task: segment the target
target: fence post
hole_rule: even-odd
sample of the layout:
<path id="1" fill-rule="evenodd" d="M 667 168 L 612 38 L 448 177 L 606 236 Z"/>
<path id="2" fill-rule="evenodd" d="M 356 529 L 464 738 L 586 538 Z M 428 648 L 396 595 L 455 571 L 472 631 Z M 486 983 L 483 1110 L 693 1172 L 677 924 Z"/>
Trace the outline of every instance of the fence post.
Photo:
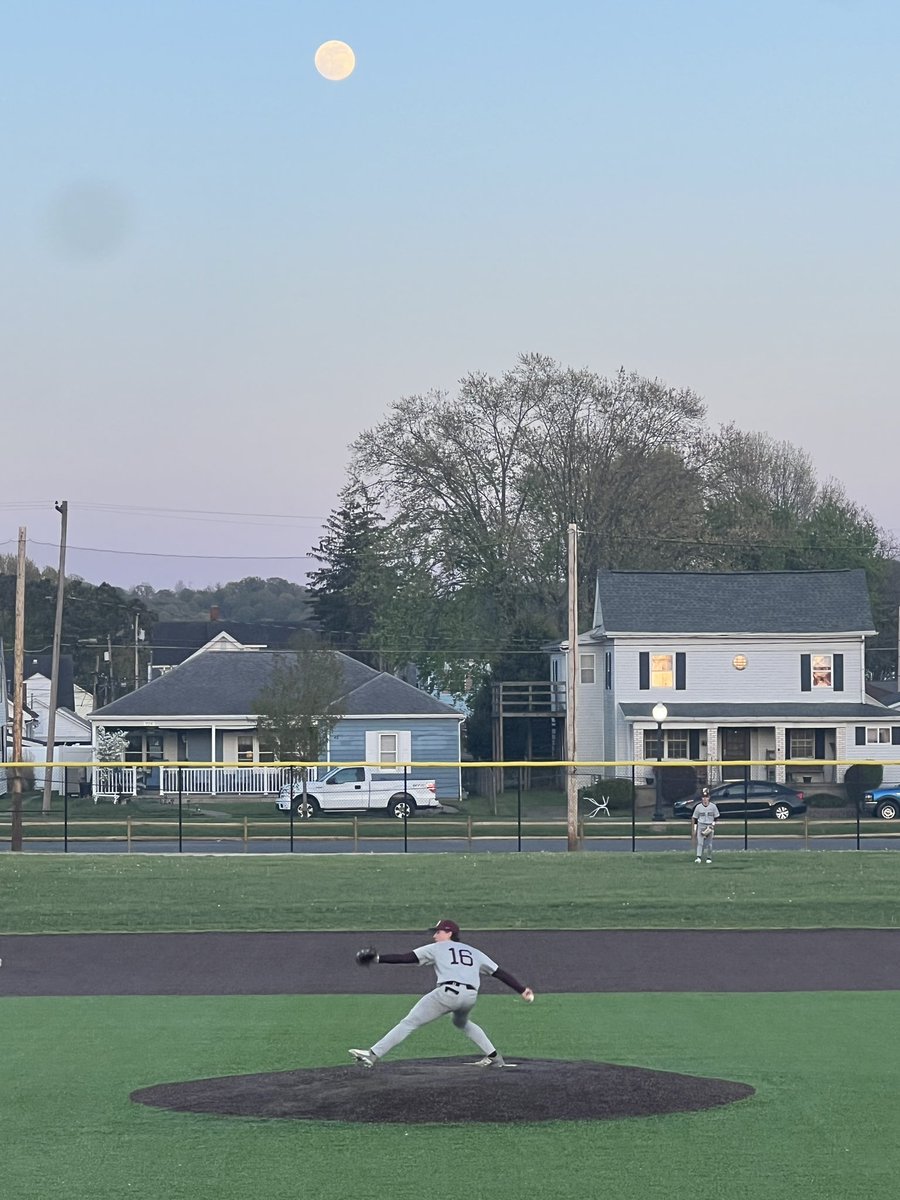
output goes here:
<path id="1" fill-rule="evenodd" d="M 520 853 L 522 849 L 522 768 L 520 764 L 518 769 L 517 788 L 517 848 Z"/>
<path id="2" fill-rule="evenodd" d="M 748 851 L 748 786 L 749 766 L 745 765 L 744 770 L 743 790 L 744 810 L 744 850 Z"/>
<path id="3" fill-rule="evenodd" d="M 358 852 L 358 815 L 353 815 L 353 849 L 354 853 Z"/>
<path id="4" fill-rule="evenodd" d="M 67 789 L 64 787 L 64 852 L 67 852 L 68 848 L 68 800 Z"/>
<path id="5" fill-rule="evenodd" d="M 126 819 L 126 836 L 127 852 L 129 855 L 132 851 L 132 819 L 130 815 Z"/>
<path id="6" fill-rule="evenodd" d="M 809 846 L 809 812 L 808 807 L 804 813 L 804 847 L 808 852 Z"/>
<path id="7" fill-rule="evenodd" d="M 245 815 L 243 819 L 243 834 L 244 852 L 248 852 L 248 817 Z"/>
<path id="8" fill-rule="evenodd" d="M 631 767 L 631 782 L 632 786 L 631 801 L 631 830 L 632 852 L 636 851 L 636 767 L 634 762 Z"/>
<path id="9" fill-rule="evenodd" d="M 471 814 L 467 814 L 467 837 L 468 849 L 472 851 L 472 818 Z"/>
<path id="10" fill-rule="evenodd" d="M 403 812 L 403 837 L 404 853 L 408 853 L 408 818 L 409 802 L 407 790 L 407 766 L 404 764 L 403 771 L 404 809 Z"/>
<path id="11" fill-rule="evenodd" d="M 182 853 L 183 843 L 183 768 L 179 764 L 178 771 L 178 852 Z"/>
<path id="12" fill-rule="evenodd" d="M 860 803 L 858 799 L 856 801 L 856 849 L 860 851 L 860 835 L 861 831 L 860 812 Z"/>
<path id="13" fill-rule="evenodd" d="M 290 852 L 294 853 L 294 768 L 292 764 L 289 769 L 289 819 L 290 841 Z"/>

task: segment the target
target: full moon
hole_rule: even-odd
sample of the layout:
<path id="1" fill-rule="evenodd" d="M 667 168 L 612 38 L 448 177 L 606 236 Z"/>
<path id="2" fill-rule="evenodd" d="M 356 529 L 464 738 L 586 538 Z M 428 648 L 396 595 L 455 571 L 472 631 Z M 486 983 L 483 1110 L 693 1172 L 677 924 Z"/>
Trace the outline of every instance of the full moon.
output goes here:
<path id="1" fill-rule="evenodd" d="M 346 79 L 354 70 L 356 61 L 354 52 L 350 46 L 340 40 L 330 40 L 321 45 L 317 50 L 315 56 L 315 66 L 319 73 L 325 78 L 332 81 L 340 81 Z"/>

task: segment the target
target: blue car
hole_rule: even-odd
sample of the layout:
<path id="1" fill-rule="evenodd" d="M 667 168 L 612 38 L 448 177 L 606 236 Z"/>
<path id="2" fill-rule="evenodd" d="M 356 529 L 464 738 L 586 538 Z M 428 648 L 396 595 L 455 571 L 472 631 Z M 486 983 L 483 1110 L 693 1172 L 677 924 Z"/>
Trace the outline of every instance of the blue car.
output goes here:
<path id="1" fill-rule="evenodd" d="M 886 820 L 895 820 L 900 814 L 900 784 L 882 786 L 865 793 L 863 803 L 864 809 L 867 815 L 873 815 Z"/>

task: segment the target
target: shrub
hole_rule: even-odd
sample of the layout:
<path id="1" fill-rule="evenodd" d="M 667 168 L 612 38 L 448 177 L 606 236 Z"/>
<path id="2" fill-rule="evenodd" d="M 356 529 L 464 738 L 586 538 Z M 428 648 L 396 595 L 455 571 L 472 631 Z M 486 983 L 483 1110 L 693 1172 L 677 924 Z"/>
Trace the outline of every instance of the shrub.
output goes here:
<path id="1" fill-rule="evenodd" d="M 864 793 L 880 786 L 883 778 L 883 767 L 879 764 L 855 764 L 848 768 L 845 775 L 844 784 L 848 800 L 858 807 L 862 804 Z"/>
<path id="2" fill-rule="evenodd" d="M 816 792 L 805 796 L 805 802 L 809 808 L 822 809 L 838 809 L 846 807 L 847 803 L 846 796 L 839 793 Z"/>
<path id="3" fill-rule="evenodd" d="M 616 810 L 620 811 L 625 810 L 630 811 L 635 793 L 635 789 L 630 779 L 613 777 L 611 778 L 600 778 L 590 785 L 579 789 L 579 798 L 589 797 L 598 799 L 601 795 L 607 797 L 610 811 Z"/>
<path id="4" fill-rule="evenodd" d="M 695 794 L 697 789 L 697 774 L 695 768 L 689 765 L 662 766 L 660 774 L 661 782 L 661 793 L 663 801 L 667 803 L 672 803 Z"/>

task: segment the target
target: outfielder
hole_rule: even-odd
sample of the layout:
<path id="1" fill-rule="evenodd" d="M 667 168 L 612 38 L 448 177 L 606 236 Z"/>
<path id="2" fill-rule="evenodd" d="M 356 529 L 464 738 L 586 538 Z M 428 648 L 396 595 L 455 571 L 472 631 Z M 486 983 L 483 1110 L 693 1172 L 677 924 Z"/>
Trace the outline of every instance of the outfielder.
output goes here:
<path id="1" fill-rule="evenodd" d="M 470 1038 L 484 1055 L 476 1064 L 481 1067 L 504 1066 L 505 1062 L 483 1029 L 468 1018 L 477 1000 L 482 975 L 492 975 L 530 1002 L 535 998 L 533 990 L 519 982 L 481 951 L 459 940 L 459 926 L 451 920 L 441 920 L 433 929 L 433 943 L 403 954 L 379 954 L 372 948 L 360 949 L 355 958 L 363 967 L 376 963 L 432 964 L 437 978 L 437 986 L 416 1003 L 407 1016 L 369 1049 L 350 1049 L 348 1053 L 360 1063 L 369 1068 L 418 1028 L 448 1014 L 452 1015 L 453 1024 Z"/>
<path id="2" fill-rule="evenodd" d="M 711 864 L 715 826 L 715 822 L 720 815 L 717 807 L 711 800 L 709 788 L 704 786 L 701 793 L 701 800 L 694 808 L 692 818 L 693 840 L 696 840 L 696 855 L 695 862 L 700 863 L 705 852 L 707 864 Z"/>

